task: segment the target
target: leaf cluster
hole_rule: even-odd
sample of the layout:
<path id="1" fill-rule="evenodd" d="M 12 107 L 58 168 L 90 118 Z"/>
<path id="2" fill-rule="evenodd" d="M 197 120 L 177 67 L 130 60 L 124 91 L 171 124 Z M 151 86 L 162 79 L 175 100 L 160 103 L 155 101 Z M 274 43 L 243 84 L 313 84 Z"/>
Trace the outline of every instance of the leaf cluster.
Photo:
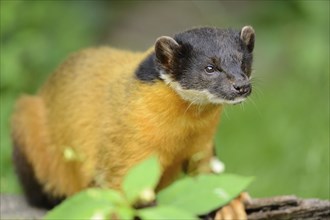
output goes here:
<path id="1" fill-rule="evenodd" d="M 55 219 L 133 219 L 137 217 L 144 220 L 151 219 L 198 219 L 198 215 L 203 215 L 226 204 L 239 195 L 247 186 L 252 181 L 252 177 L 243 177 L 231 174 L 220 174 L 222 175 L 208 174 L 201 175 L 194 177 L 185 177 L 177 181 L 173 184 L 155 195 L 155 188 L 161 175 L 161 171 L 159 163 L 156 157 L 152 156 L 134 167 L 129 171 L 124 180 L 122 186 L 122 191 L 118 191 L 111 189 L 91 188 L 81 192 L 69 198 L 49 212 L 45 217 L 46 220 Z M 140 209 L 135 208 L 137 204 L 144 205 L 154 203 L 156 199 L 158 205 Z"/>

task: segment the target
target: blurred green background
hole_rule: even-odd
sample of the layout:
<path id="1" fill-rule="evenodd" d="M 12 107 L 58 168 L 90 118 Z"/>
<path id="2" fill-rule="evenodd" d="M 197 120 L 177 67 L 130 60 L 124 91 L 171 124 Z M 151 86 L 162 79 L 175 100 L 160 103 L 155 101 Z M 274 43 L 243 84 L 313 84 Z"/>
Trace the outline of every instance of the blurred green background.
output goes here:
<path id="1" fill-rule="evenodd" d="M 1 128 L 1 193 L 16 193 L 20 192 L 11 162 L 11 146 L 9 122 L 14 102 L 21 93 L 35 93 L 45 79 L 70 53 L 86 47 L 105 45 L 134 50 L 144 50 L 151 46 L 158 36 L 171 34 L 196 26 L 206 25 L 211 26 L 240 28 L 248 23 L 254 27 L 257 35 L 256 39 L 254 73 L 254 91 L 252 97 L 243 105 L 229 106 L 225 109 L 216 139 L 218 156 L 225 162 L 227 171 L 257 177 L 248 191 L 254 196 L 261 197 L 283 194 L 294 194 L 304 197 L 316 197 L 329 199 L 329 40 L 329 1 L 136 1 L 27 1 L 1 0 Z"/>

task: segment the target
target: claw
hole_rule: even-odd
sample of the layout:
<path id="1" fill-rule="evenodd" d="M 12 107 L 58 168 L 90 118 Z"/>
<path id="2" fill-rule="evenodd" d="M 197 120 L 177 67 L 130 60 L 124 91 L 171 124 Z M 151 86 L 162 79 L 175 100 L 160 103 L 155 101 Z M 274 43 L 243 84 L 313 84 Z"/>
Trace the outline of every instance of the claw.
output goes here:
<path id="1" fill-rule="evenodd" d="M 238 199 L 242 201 L 244 205 L 252 204 L 251 203 L 252 200 L 250 195 L 248 194 L 250 193 L 245 192 L 242 192 L 238 198 Z"/>
<path id="2" fill-rule="evenodd" d="M 241 195 L 237 198 L 232 201 L 226 206 L 217 211 L 217 212 L 214 219 L 217 220 L 247 220 L 247 214 L 246 214 L 244 205 L 249 203 L 251 200 L 250 195 L 249 197 L 248 193 L 241 193 Z"/>

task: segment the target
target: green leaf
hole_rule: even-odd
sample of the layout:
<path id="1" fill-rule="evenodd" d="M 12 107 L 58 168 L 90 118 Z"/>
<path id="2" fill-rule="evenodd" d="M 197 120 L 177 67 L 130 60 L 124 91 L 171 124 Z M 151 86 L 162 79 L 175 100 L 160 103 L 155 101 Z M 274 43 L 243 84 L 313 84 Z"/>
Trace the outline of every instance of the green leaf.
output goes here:
<path id="1" fill-rule="evenodd" d="M 160 178 L 160 165 L 156 156 L 152 156 L 130 169 L 125 178 L 123 182 L 123 189 L 125 194 L 130 202 L 136 202 L 144 192 L 149 190 L 153 191 Z"/>
<path id="2" fill-rule="evenodd" d="M 121 219 L 126 220 L 132 219 L 133 220 L 136 213 L 134 209 L 130 206 L 120 206 L 115 209 L 115 213 L 117 217 L 117 219 Z"/>
<path id="3" fill-rule="evenodd" d="M 116 212 L 117 207 L 123 207 L 127 206 L 124 199 L 119 192 L 109 189 L 88 189 L 77 194 L 69 198 L 53 209 L 54 210 L 49 211 L 45 217 L 46 220 L 54 219 L 58 220 L 59 219 L 109 219 L 109 216 L 114 213 L 119 216 L 121 215 Z"/>
<path id="4" fill-rule="evenodd" d="M 189 177 L 182 179 L 165 189 L 159 192 L 157 196 L 157 201 L 159 205 L 163 205 L 175 207 L 197 215 L 204 214 L 226 204 L 236 197 L 249 185 L 253 178 L 249 177 L 244 177 L 231 174 L 223 174 L 219 175 L 209 174 L 207 175 L 200 175 L 196 177 Z"/>
<path id="5" fill-rule="evenodd" d="M 157 220 L 162 219 L 166 220 L 171 219 L 175 219 L 186 220 L 184 219 L 191 220 L 198 219 L 197 217 L 190 213 L 184 210 L 181 210 L 175 207 L 167 206 L 159 206 L 155 207 L 142 209 L 138 212 L 138 216 L 144 220 L 149 220 L 147 219 L 153 220 Z"/>

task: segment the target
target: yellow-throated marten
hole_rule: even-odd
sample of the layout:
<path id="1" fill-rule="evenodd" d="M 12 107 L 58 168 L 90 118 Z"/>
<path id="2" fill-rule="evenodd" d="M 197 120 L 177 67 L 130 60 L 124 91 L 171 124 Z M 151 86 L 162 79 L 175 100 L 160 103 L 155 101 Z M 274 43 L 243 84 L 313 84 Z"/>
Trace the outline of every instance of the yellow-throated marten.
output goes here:
<path id="1" fill-rule="evenodd" d="M 119 188 L 124 175 L 132 166 L 151 155 L 156 154 L 160 161 L 163 173 L 157 189 L 161 189 L 171 183 L 182 169 L 193 171 L 202 170 L 213 155 L 213 140 L 223 103 L 241 103 L 251 92 L 250 78 L 255 35 L 252 27 L 246 26 L 240 30 L 209 28 L 196 28 L 177 34 L 173 37 L 160 37 L 151 49 L 143 53 L 136 53 L 105 47 L 84 50 L 69 57 L 49 78 L 36 96 L 22 96 L 17 102 L 12 122 L 12 135 L 14 146 L 14 162 L 21 182 L 28 199 L 32 204 L 53 206 L 62 199 L 90 186 L 104 186 L 114 188 Z M 203 156 L 197 160 L 192 159 L 195 154 Z M 76 156 L 67 157 L 68 152 Z"/>

